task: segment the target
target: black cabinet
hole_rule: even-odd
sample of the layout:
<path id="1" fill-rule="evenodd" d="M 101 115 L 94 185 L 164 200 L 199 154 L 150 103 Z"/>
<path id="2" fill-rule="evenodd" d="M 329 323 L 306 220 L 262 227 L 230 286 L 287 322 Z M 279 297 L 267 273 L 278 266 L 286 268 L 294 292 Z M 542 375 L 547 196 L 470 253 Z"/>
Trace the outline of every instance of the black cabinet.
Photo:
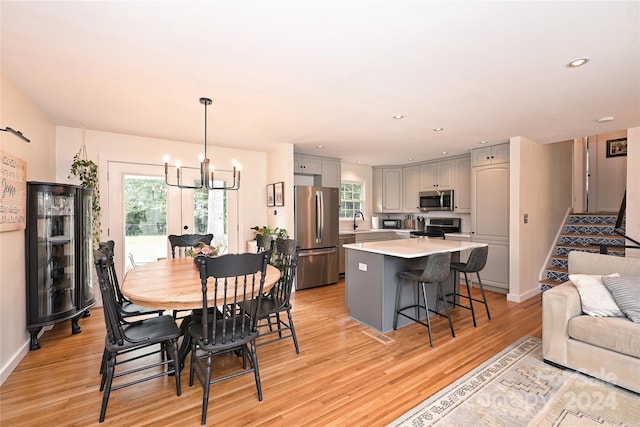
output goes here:
<path id="1" fill-rule="evenodd" d="M 38 335 L 44 326 L 64 321 L 71 320 L 73 334 L 81 332 L 78 319 L 89 314 L 88 309 L 96 303 L 92 287 L 92 275 L 93 255 L 91 229 L 91 204 L 93 195 L 91 190 L 76 186 L 60 184 L 29 182 L 27 188 L 27 211 L 26 244 L 27 328 L 31 334 L 30 350 L 39 349 Z"/>

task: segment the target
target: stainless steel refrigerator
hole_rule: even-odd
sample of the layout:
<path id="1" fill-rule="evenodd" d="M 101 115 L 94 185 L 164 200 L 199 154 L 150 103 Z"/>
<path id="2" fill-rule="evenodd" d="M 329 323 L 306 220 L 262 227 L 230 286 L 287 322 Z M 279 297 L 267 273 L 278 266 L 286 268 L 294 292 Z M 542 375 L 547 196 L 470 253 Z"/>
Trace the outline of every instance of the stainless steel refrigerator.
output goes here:
<path id="1" fill-rule="evenodd" d="M 336 283 L 339 279 L 338 233 L 339 225 L 339 189 L 313 186 L 296 186 L 294 203 L 295 215 L 295 238 L 301 250 L 299 255 L 296 278 L 296 289 L 304 289 Z"/>

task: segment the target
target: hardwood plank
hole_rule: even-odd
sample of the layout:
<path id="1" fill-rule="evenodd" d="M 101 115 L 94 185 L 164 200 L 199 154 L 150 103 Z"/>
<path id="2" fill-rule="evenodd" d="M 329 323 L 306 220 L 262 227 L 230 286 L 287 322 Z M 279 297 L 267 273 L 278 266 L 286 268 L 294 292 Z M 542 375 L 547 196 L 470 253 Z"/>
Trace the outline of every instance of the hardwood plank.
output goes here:
<path id="1" fill-rule="evenodd" d="M 507 301 L 504 295 L 488 292 L 492 321 L 488 320 L 482 306 L 477 312 L 478 328 L 473 328 L 470 311 L 458 308 L 452 311 L 456 338 L 451 337 L 446 319 L 433 320 L 434 348 L 429 348 L 427 329 L 416 323 L 386 334 L 387 342 L 376 339 L 378 333 L 349 318 L 344 302 L 344 283 L 296 292 L 293 297 L 293 314 L 301 352 L 298 356 L 290 339 L 257 348 L 264 399 L 259 403 L 252 375 L 246 375 L 212 385 L 207 421 L 209 425 L 321 426 L 383 426 L 477 366 L 522 336 L 527 335 L 541 337 L 541 296 L 519 304 Z M 0 388 L 0 425 L 97 425 L 101 401 L 99 368 L 105 331 L 101 309 L 93 309 L 91 317 L 80 320 L 84 332 L 72 336 L 67 322 L 42 335 L 41 350 L 30 352 Z M 197 383 L 188 387 L 188 367 L 182 372 L 183 394 L 177 398 L 173 378 L 164 377 L 112 392 L 104 425 L 199 425 L 203 389 Z M 216 360 L 216 373 L 237 367 L 240 359 L 230 355 Z"/>

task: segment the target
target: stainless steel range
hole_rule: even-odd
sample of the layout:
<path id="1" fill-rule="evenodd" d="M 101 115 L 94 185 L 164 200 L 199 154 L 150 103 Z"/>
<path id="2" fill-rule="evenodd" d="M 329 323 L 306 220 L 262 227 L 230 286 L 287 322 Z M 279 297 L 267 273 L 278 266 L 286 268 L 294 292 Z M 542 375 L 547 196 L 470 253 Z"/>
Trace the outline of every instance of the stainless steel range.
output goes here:
<path id="1" fill-rule="evenodd" d="M 453 233 L 460 232 L 461 228 L 461 218 L 443 217 L 434 217 L 426 219 L 424 230 L 420 231 L 413 231 L 410 233 L 412 238 L 426 237 L 439 238 L 444 238 L 444 233 Z"/>

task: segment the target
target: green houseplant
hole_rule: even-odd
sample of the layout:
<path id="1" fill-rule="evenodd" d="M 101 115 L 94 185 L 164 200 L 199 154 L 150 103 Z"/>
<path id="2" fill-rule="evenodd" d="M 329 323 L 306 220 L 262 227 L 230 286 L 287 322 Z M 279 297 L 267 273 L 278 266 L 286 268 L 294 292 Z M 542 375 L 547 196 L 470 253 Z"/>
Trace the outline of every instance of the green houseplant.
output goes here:
<path id="1" fill-rule="evenodd" d="M 92 204 L 91 208 L 92 214 L 92 239 L 96 249 L 100 240 L 101 230 L 101 221 L 100 212 L 101 214 L 98 172 L 98 167 L 96 163 L 87 159 L 85 146 L 83 146 L 73 158 L 70 171 L 69 179 L 78 177 L 82 187 L 93 190 Z"/>

